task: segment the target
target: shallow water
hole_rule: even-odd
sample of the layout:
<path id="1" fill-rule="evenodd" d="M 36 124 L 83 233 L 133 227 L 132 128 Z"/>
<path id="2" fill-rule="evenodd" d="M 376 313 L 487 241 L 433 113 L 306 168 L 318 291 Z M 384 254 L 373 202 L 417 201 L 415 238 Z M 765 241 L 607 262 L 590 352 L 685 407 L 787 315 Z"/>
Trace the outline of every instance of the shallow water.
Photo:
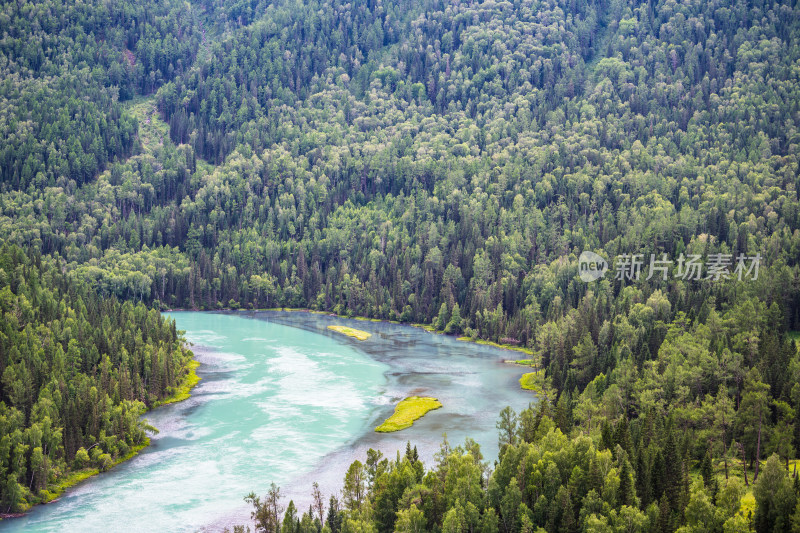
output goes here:
<path id="1" fill-rule="evenodd" d="M 249 519 L 249 510 L 241 498 L 252 490 L 262 495 L 273 480 L 302 510 L 308 507 L 311 483 L 318 480 L 326 495 L 339 489 L 346 467 L 372 446 L 391 458 L 411 440 L 426 463 L 430 465 L 446 431 L 451 444 L 462 443 L 467 435 L 480 443 L 486 457 L 493 459 L 497 452 L 496 418 L 506 404 L 519 410 L 535 398 L 516 384 L 523 369 L 501 362 L 514 353 L 459 341 L 406 326 L 343 319 L 316 314 L 279 312 L 233 313 L 169 312 L 191 343 L 202 364 L 198 372 L 203 379 L 189 400 L 147 413 L 148 420 L 161 431 L 139 456 L 68 491 L 59 501 L 39 507 L 23 518 L 0 522 L 1 531 L 170 531 L 217 530 Z M 396 401 L 414 394 L 436 396 L 444 404 L 402 432 L 380 435 L 371 430 L 392 413 Z M 369 340 L 361 342 L 326 329 L 331 324 L 347 325 L 374 333 Z"/>

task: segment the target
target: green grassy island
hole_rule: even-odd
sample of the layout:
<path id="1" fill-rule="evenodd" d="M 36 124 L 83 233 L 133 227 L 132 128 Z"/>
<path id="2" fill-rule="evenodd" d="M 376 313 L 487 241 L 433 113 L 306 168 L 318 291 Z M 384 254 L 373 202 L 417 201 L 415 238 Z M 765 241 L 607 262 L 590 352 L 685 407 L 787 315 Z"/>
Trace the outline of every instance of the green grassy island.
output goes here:
<path id="1" fill-rule="evenodd" d="M 373 335 L 364 331 L 344 326 L 332 325 L 328 326 L 328 330 L 329 329 L 361 341 L 364 341 L 370 338 Z"/>
<path id="2" fill-rule="evenodd" d="M 375 429 L 376 432 L 385 433 L 403 430 L 412 426 L 415 421 L 423 416 L 429 411 L 441 408 L 442 404 L 436 398 L 412 396 L 403 400 L 396 406 L 394 414 Z"/>

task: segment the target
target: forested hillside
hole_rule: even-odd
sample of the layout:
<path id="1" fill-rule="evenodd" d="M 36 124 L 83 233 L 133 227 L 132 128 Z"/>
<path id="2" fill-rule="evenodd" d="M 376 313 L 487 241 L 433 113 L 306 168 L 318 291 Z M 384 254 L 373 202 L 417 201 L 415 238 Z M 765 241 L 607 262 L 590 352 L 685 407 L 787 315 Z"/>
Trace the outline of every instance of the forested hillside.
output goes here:
<path id="1" fill-rule="evenodd" d="M 93 180 L 109 161 L 132 155 L 137 123 L 123 113 L 119 102 L 136 94 L 152 92 L 165 81 L 183 73 L 193 62 L 200 38 L 196 20 L 177 2 L 156 0 L 145 5 L 129 2 L 83 2 L 78 4 L 53 1 L 31 2 L 3 2 L 0 14 L 0 53 L 3 59 L 0 69 L 0 136 L 4 139 L 0 152 L 0 176 L 4 190 L 62 186 L 70 181 L 80 184 Z"/>
<path id="2" fill-rule="evenodd" d="M 47 264 L 57 264 L 65 285 L 89 288 L 106 301 L 132 301 L 157 309 L 298 307 L 430 325 L 441 331 L 530 348 L 547 375 L 546 407 L 565 438 L 611 456 L 603 470 L 628 468 L 635 491 L 616 501 L 645 513 L 656 504 L 664 532 L 691 523 L 688 509 L 697 491 L 689 476 L 707 462 L 722 487 L 735 467 L 751 481 L 773 451 L 787 467 L 800 445 L 800 361 L 792 332 L 800 329 L 800 178 L 800 8 L 790 1 L 421 1 L 251 1 L 60 3 L 36 1 L 2 2 L 0 12 L 0 237 Z M 650 255 L 678 262 L 681 257 L 726 255 L 761 258 L 757 276 L 646 276 Z M 585 528 L 590 484 L 572 487 L 565 462 L 561 474 L 573 514 L 564 528 Z M 495 504 L 506 533 L 526 528 L 564 529 L 548 513 L 510 518 Z M 612 271 L 590 284 L 578 277 L 578 256 L 588 249 L 608 259 Z M 641 253 L 645 263 L 639 280 L 614 277 L 614 257 Z M 645 481 L 668 462 L 676 494 Z M 614 529 L 621 507 L 590 507 Z M 1 401 L 22 411 L 4 379 Z M 617 451 L 607 434 L 631 434 Z M 163 393 L 135 388 L 127 401 Z M 32 483 L 30 474 L 17 469 L 19 483 Z M 534 510 L 539 493 L 520 500 Z M 441 525 L 438 514 L 428 516 L 428 528 Z M 34 362 L 15 361 L 33 376 Z M 719 498 L 706 475 L 708 498 Z M 82 360 L 96 362 L 81 345 Z M 67 460 L 75 452 L 64 439 Z"/>

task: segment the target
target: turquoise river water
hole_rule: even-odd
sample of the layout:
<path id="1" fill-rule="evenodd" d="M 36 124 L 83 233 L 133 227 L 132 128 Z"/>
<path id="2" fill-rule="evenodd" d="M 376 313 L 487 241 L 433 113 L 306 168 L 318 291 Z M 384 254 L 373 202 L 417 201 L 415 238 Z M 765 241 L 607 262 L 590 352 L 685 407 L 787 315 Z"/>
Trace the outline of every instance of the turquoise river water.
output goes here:
<path id="1" fill-rule="evenodd" d="M 263 494 L 272 481 L 280 485 L 285 505 L 291 497 L 301 510 L 308 507 L 312 482 L 318 481 L 326 495 L 339 490 L 346 467 L 355 459 L 364 460 L 368 448 L 376 448 L 391 458 L 410 441 L 429 465 L 445 434 L 452 444 L 462 443 L 468 435 L 480 444 L 486 458 L 493 460 L 497 453 L 496 418 L 504 406 L 522 409 L 535 398 L 516 383 L 525 369 L 502 362 L 519 354 L 464 342 L 411 327 L 295 312 L 246 312 L 230 313 L 172 312 L 167 314 L 185 334 L 201 364 L 198 373 L 202 378 L 189 400 L 154 410 L 145 416 L 159 431 L 140 455 L 71 489 L 57 501 L 34 509 L 24 517 L 0 522 L 1 532 L 168 531 L 219 531 L 234 524 L 249 523 L 249 510 L 242 497 L 252 491 Z M 372 429 L 391 414 L 396 403 L 408 395 L 437 396 L 445 407 L 432 412 L 401 433 L 377 434 Z M 363 343 L 326 329 L 331 324 L 346 325 L 371 332 L 373 336 Z"/>

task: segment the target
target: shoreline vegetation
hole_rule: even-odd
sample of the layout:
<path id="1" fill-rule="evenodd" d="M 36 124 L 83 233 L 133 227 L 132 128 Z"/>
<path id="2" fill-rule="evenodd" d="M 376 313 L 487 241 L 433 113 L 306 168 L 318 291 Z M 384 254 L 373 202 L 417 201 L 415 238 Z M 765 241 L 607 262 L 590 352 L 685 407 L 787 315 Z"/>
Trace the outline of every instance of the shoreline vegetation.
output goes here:
<path id="1" fill-rule="evenodd" d="M 124 455 L 113 459 L 105 468 L 89 467 L 72 471 L 50 484 L 39 492 L 39 498 L 30 502 L 28 506 L 19 512 L 9 513 L 0 513 L 0 521 L 7 519 L 22 517 L 36 506 L 51 503 L 57 500 L 69 489 L 84 481 L 101 473 L 109 471 L 115 467 L 135 457 L 151 443 L 150 438 L 146 436 L 144 442 L 134 446 Z M 154 403 L 146 412 L 150 412 L 160 407 L 186 400 L 191 396 L 191 391 L 201 380 L 196 371 L 201 363 L 192 357 L 187 363 L 187 372 L 183 379 L 176 387 L 172 395 L 159 402 Z"/>
<path id="2" fill-rule="evenodd" d="M 0 515 L 3 518 L 10 518 L 23 516 L 37 505 L 52 503 L 58 499 L 68 490 L 83 481 L 103 472 L 109 471 L 120 464 L 138 455 L 140 451 L 150 445 L 150 438 L 146 437 L 144 442 L 131 448 L 129 452 L 123 456 L 119 457 L 103 469 L 91 467 L 71 472 L 59 481 L 40 492 L 42 496 L 41 501 L 31 503 L 30 507 L 24 511 L 19 513 L 9 513 L 5 515 Z"/>
<path id="3" fill-rule="evenodd" d="M 381 424 L 374 429 L 379 433 L 386 433 L 400 431 L 408 428 L 412 426 L 414 422 L 422 417 L 430 411 L 438 409 L 444 406 L 436 398 L 430 397 L 424 397 L 412 396 L 406 398 L 397 404 L 394 413 Z"/>
<path id="4" fill-rule="evenodd" d="M 191 396 L 191 391 L 202 379 L 197 375 L 196 370 L 200 366 L 200 362 L 193 358 L 195 354 L 187 363 L 187 373 L 181 383 L 179 383 L 172 395 L 165 399 L 154 404 L 150 410 L 166 405 L 183 401 L 187 399 Z"/>
<path id="5" fill-rule="evenodd" d="M 536 371 L 523 374 L 519 379 L 519 384 L 522 389 L 531 391 L 537 394 L 543 394 L 545 387 L 545 379 L 543 370 L 536 370 Z"/>
<path id="6" fill-rule="evenodd" d="M 0 247 L 0 278 L 7 281 L 9 272 L 14 272 L 14 282 L 3 288 L 2 303 L 3 315 L 0 351 L 8 356 L 3 361 L 3 397 L 0 403 L 0 424 L 3 428 L 0 449 L 0 471 L 3 481 L 0 502 L 1 518 L 29 511 L 33 506 L 56 499 L 64 490 L 99 471 L 105 471 L 136 454 L 156 431 L 143 416 L 162 403 L 187 397 L 187 390 L 197 382 L 194 355 L 174 326 L 162 314 L 140 302 L 122 301 L 99 292 L 82 280 L 69 277 L 54 258 L 29 255 L 12 244 Z"/>

